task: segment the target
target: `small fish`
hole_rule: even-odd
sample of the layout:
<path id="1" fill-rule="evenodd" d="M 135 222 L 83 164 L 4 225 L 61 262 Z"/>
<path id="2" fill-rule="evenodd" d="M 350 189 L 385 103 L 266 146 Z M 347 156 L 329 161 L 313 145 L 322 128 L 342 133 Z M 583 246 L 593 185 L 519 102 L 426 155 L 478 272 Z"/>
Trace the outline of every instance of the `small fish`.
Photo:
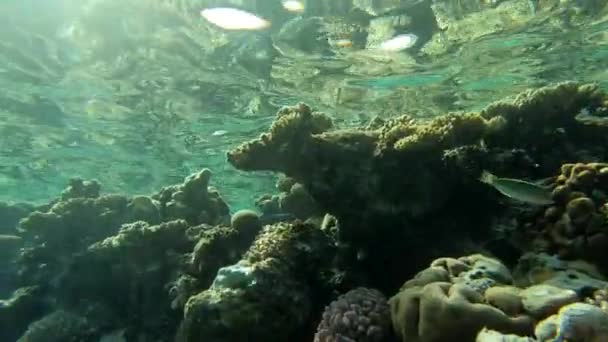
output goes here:
<path id="1" fill-rule="evenodd" d="M 517 179 L 503 178 L 499 178 L 487 171 L 483 171 L 479 180 L 494 187 L 497 191 L 510 198 L 522 202 L 538 205 L 547 205 L 553 203 L 551 193 L 548 189 L 537 184 Z"/>
<path id="2" fill-rule="evenodd" d="M 595 116 L 589 113 L 589 111 L 581 111 L 580 113 L 575 116 L 575 120 L 585 125 L 589 125 L 603 127 L 608 127 L 608 117 L 604 116 Z"/>
<path id="3" fill-rule="evenodd" d="M 234 8 L 222 7 L 210 8 L 201 11 L 201 16 L 211 23 L 221 28 L 229 30 L 258 30 L 265 29 L 271 26 L 270 22 L 251 13 Z"/>
<path id="4" fill-rule="evenodd" d="M 409 33 L 407 34 L 401 34 L 381 43 L 377 48 L 381 50 L 395 52 L 404 50 L 410 48 L 416 44 L 418 37 L 414 34 Z"/>
<path id="5" fill-rule="evenodd" d="M 300 1 L 294 0 L 285 0 L 281 2 L 284 9 L 290 12 L 297 13 L 299 14 L 304 12 L 305 8 L 304 4 Z"/>
<path id="6" fill-rule="evenodd" d="M 349 39 L 337 39 L 339 40 L 331 41 L 330 44 L 331 45 L 337 48 L 349 48 L 353 46 L 353 42 Z"/>

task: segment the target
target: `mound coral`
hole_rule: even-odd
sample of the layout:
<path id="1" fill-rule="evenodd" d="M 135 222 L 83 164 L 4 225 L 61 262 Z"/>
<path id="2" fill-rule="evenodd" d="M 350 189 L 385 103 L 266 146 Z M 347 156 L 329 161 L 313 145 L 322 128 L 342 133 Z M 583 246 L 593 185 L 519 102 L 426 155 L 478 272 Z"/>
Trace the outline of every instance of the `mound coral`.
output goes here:
<path id="1" fill-rule="evenodd" d="M 526 334 L 532 333 L 533 319 L 525 314 L 511 316 L 500 309 L 489 304 L 484 295 L 494 286 L 501 284 L 506 285 L 512 281 L 510 273 L 506 267 L 494 259 L 478 255 L 472 255 L 458 259 L 444 258 L 434 261 L 429 268 L 420 272 L 411 280 L 405 283 L 399 292 L 389 300 L 393 325 L 396 334 L 403 342 L 420 341 L 472 341 L 480 330 L 485 327 L 503 332 Z"/>
<path id="2" fill-rule="evenodd" d="M 605 257 L 605 252 L 608 247 L 608 164 L 602 163 L 568 163 L 561 166 L 561 171 L 555 178 L 552 191 L 555 204 L 547 208 L 543 213 L 523 224 L 520 241 L 533 241 L 533 245 L 528 247 L 536 250 L 559 254 L 562 258 L 581 259 L 588 260 L 604 270 L 608 269 L 608 263 Z"/>
<path id="3" fill-rule="evenodd" d="M 358 288 L 341 295 L 326 308 L 314 338 L 314 342 L 378 342 L 385 341 L 390 334 L 391 326 L 390 313 L 387 301 L 383 294 L 376 290 L 364 288 Z"/>

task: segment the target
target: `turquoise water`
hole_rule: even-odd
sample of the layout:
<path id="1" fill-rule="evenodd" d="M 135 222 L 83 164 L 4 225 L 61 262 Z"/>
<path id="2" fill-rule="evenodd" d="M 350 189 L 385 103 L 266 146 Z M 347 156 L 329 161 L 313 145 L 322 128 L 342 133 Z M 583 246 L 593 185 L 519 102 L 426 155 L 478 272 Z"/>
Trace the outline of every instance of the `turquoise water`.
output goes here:
<path id="1" fill-rule="evenodd" d="M 471 341 L 483 326 L 510 333 L 547 334 L 599 333 L 593 341 L 606 341 L 608 186 L 606 97 L 594 88 L 560 81 L 594 82 L 608 90 L 608 0 L 155 0 L 0 0 L 0 342 L 169 342 L 433 341 L 438 340 Z M 225 30 L 204 19 L 200 10 L 226 5 L 263 18 L 253 30 Z M 558 332 L 550 317 L 545 330 L 532 327 L 570 302 L 586 300 L 589 319 L 574 305 L 571 320 L 564 312 Z M 492 106 L 480 116 L 457 116 L 520 93 L 546 86 L 541 92 L 527 93 L 514 105 Z M 487 185 L 476 178 L 485 170 L 496 175 Z M 248 169 L 285 171 L 291 178 L 272 172 L 243 172 Z M 76 177 L 101 183 L 101 196 L 96 182 L 70 181 Z M 244 24 L 245 20 L 231 18 L 229 25 Z"/>
<path id="2" fill-rule="evenodd" d="M 257 194 L 273 191 L 274 176 L 266 174 L 240 173 L 225 163 L 226 151 L 266 130 L 278 107 L 303 101 L 347 124 L 355 117 L 392 116 L 409 112 L 431 117 L 455 110 L 472 110 L 521 90 L 563 80 L 595 81 L 607 87 L 608 40 L 606 11 L 585 9 L 583 2 L 556 6 L 547 3 L 530 12 L 528 2 L 504 1 L 494 5 L 467 7 L 453 17 L 435 9 L 435 21 L 452 23 L 448 29 L 415 17 L 405 31 L 420 35 L 419 45 L 399 53 L 379 54 L 365 47 L 365 37 L 350 33 L 356 24 L 366 31 L 365 22 L 349 21 L 349 15 L 334 8 L 316 8 L 323 25 L 269 5 L 245 1 L 244 7 L 269 17 L 273 22 L 271 29 L 260 32 L 228 32 L 211 26 L 197 14 L 206 1 L 160 1 L 129 0 L 80 1 L 58 0 L 42 1 L 5 1 L 0 5 L 2 20 L 0 38 L 0 84 L 3 90 L 0 100 L 0 200 L 42 202 L 57 195 L 72 176 L 99 179 L 105 191 L 144 195 L 181 180 L 187 175 L 205 166 L 213 170 L 213 183 L 234 207 L 249 207 Z M 326 42 L 341 38 L 352 40 L 352 47 L 338 47 Z M 402 13 L 423 17 L 420 6 L 432 6 L 423 2 Z"/>

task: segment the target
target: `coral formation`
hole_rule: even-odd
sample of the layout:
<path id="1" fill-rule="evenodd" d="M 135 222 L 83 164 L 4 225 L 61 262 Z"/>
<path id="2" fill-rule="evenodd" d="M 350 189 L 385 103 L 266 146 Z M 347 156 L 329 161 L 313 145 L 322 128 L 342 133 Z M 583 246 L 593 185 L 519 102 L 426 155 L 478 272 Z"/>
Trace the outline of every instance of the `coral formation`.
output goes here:
<path id="1" fill-rule="evenodd" d="M 486 271 L 484 276 L 493 278 L 489 288 L 476 288 L 458 275 L 471 271 L 462 260 L 480 259 L 479 254 L 457 259 L 445 258 L 436 260 L 426 269 L 404 284 L 400 292 L 389 300 L 394 330 L 402 341 L 473 341 L 477 335 L 477 341 L 534 341 L 539 342 L 563 339 L 577 341 L 599 341 L 606 337 L 608 315 L 603 309 L 605 289 L 598 290 L 582 304 L 583 294 L 568 287 L 572 284 L 556 282 L 554 278 L 541 276 L 531 278 L 530 274 L 552 273 L 549 269 L 541 272 L 540 267 L 549 267 L 547 258 L 540 255 L 535 259 L 530 255 L 523 256 L 512 278 L 509 272 L 497 277 L 495 273 L 483 267 L 479 270 Z M 562 270 L 568 270 L 567 262 L 556 259 L 550 265 Z M 588 278 L 586 283 L 593 289 L 593 278 Z M 528 265 L 536 260 L 535 270 L 530 270 Z M 491 258 L 480 257 L 494 264 L 499 262 Z"/>
<path id="2" fill-rule="evenodd" d="M 185 305 L 184 318 L 178 334 L 178 341 L 221 340 L 230 335 L 230 341 L 271 340 L 288 340 L 290 336 L 295 337 L 302 324 L 309 319 L 313 309 L 310 302 L 312 287 L 318 287 L 321 282 L 322 270 L 330 265 L 327 259 L 332 249 L 329 238 L 313 224 L 293 223 L 280 223 L 265 227 L 257 237 L 238 265 L 229 267 L 230 271 L 217 272 L 222 279 L 217 278 L 212 287 L 191 297 Z M 228 282 L 226 276 L 235 278 Z M 274 318 L 269 320 L 264 317 Z"/>
<path id="3" fill-rule="evenodd" d="M 526 253 L 521 256 L 513 271 L 516 285 L 520 287 L 525 287 L 541 283 L 575 291 L 579 296 L 583 296 L 590 291 L 603 288 L 608 286 L 604 276 L 599 272 L 595 266 L 584 261 L 580 260 L 563 260 L 555 256 L 551 256 L 544 253 Z"/>
<path id="4" fill-rule="evenodd" d="M 69 180 L 67 188 L 61 193 L 60 200 L 64 201 L 68 200 L 72 198 L 96 198 L 100 196 L 101 186 L 96 180 L 89 181 L 78 178 L 74 178 Z"/>
<path id="5" fill-rule="evenodd" d="M 404 116 L 384 121 L 379 120 L 368 128 L 332 130 L 331 120 L 326 115 L 312 111 L 308 106 L 302 104 L 281 109 L 267 133 L 228 152 L 228 161 L 240 170 L 268 170 L 281 172 L 303 186 L 320 208 L 336 217 L 340 223 L 338 235 L 346 263 L 352 267 L 358 259 L 370 278 L 379 281 L 373 286 L 387 290 L 396 287 L 396 283 L 389 284 L 385 274 L 394 274 L 398 269 L 387 270 L 378 266 L 389 264 L 389 260 L 413 259 L 403 244 L 428 244 L 445 248 L 444 240 L 455 234 L 467 235 L 474 239 L 482 239 L 489 231 L 463 228 L 487 226 L 505 207 L 489 189 L 482 189 L 477 179 L 483 169 L 504 169 L 506 177 L 511 174 L 537 178 L 549 177 L 562 164 L 574 159 L 583 152 L 603 159 L 606 152 L 597 147 L 606 143 L 606 137 L 599 128 L 582 125 L 574 118 L 582 108 L 597 108 L 603 106 L 607 97 L 597 86 L 566 82 L 536 90 L 524 92 L 514 98 L 494 103 L 479 112 L 447 115 L 425 120 Z M 418 261 L 439 256 L 432 251 L 416 251 Z M 519 165 L 504 162 L 524 160 L 530 167 L 520 169 Z M 452 244 L 453 253 L 463 254 L 465 247 Z M 575 210 L 585 210 L 582 202 Z M 412 272 L 422 265 L 412 265 Z M 375 274 L 375 269 L 383 269 L 382 273 Z M 529 170 L 529 174 L 521 174 L 522 170 Z"/>
<path id="6" fill-rule="evenodd" d="M 91 332 L 86 319 L 76 314 L 64 311 L 55 311 L 30 324 L 27 330 L 16 342 L 53 342 L 76 341 L 83 341 L 93 338 L 89 335 Z"/>
<path id="7" fill-rule="evenodd" d="M 191 256 L 196 244 L 209 238 L 208 230 L 223 228 L 209 225 L 228 221 L 228 207 L 215 190 L 208 188 L 209 170 L 204 170 L 184 180 L 184 184 L 165 188 L 158 195 L 131 197 L 100 194 L 100 185 L 94 181 L 73 180 L 59 198 L 46 205 L 38 207 L 18 223 L 18 238 L 25 240 L 27 244 L 17 261 L 20 286 L 36 285 L 40 301 L 54 304 L 43 305 L 38 312 L 28 312 L 26 303 L 16 309 L 25 311 L 16 317 L 28 316 L 22 320 L 27 323 L 52 310 L 85 317 L 91 326 L 91 336 L 100 337 L 114 329 L 125 329 L 126 337 L 171 339 L 181 317 L 180 312 L 189 296 L 211 284 L 212 276 L 205 285 L 204 279 L 192 277 Z M 236 213 L 230 229 L 236 232 L 234 246 L 226 245 L 226 252 L 237 250 L 244 252 L 261 227 L 258 216 L 246 213 Z M 27 338 L 59 323 L 49 319 L 26 334 Z M 26 328 L 15 324 L 6 333 L 17 337 Z M 175 216 L 182 215 L 184 219 L 171 220 Z M 199 225 L 190 224 L 185 219 L 191 219 Z M 214 274 L 223 264 L 210 271 Z M 156 312 L 152 317 L 146 312 Z M 212 261 L 215 256 L 207 254 Z"/>
<path id="8" fill-rule="evenodd" d="M 559 341 L 563 340 L 570 341 L 603 341 L 608 340 L 608 315 L 599 308 L 590 304 L 582 303 L 574 303 L 562 307 L 557 314 L 549 317 L 542 321 L 536 326 L 535 335 L 538 341 Z"/>
<path id="9" fill-rule="evenodd" d="M 583 259 L 588 260 L 604 270 L 608 269 L 608 264 L 605 257 L 605 251 L 608 246 L 608 235 L 606 231 L 608 227 L 608 164 L 600 163 L 566 163 L 561 166 L 559 174 L 553 178 L 552 193 L 555 203 L 538 216 L 523 222 L 520 239 L 524 241 L 534 241 L 527 249 L 559 254 L 562 258 Z"/>
<path id="10" fill-rule="evenodd" d="M 419 273 L 411 280 L 406 282 L 398 293 L 389 300 L 393 325 L 396 334 L 403 342 L 416 341 L 472 341 L 480 330 L 485 327 L 503 332 L 523 334 L 531 333 L 534 321 L 527 315 L 516 313 L 513 317 L 488 303 L 483 295 L 493 287 L 500 284 L 507 285 L 512 281 L 510 272 L 496 260 L 478 255 L 472 255 L 458 259 L 446 258 L 437 260 L 427 269 Z M 492 269 L 486 266 L 493 265 Z"/>
<path id="11" fill-rule="evenodd" d="M 224 265 L 231 265 L 238 261 L 250 245 L 262 227 L 259 216 L 255 212 L 248 210 L 241 210 L 232 215 L 230 227 L 220 226 L 208 227 L 202 230 L 188 262 L 187 272 L 196 277 L 203 289 L 212 283 L 217 271 Z"/>
<path id="12" fill-rule="evenodd" d="M 291 217 L 305 220 L 311 217 L 320 215 L 321 211 L 318 205 L 311 196 L 303 185 L 288 177 L 281 175 L 276 183 L 276 187 L 281 193 L 277 195 L 263 195 L 256 200 L 256 204 L 263 214 L 263 220 L 270 222 L 274 220 L 279 220 Z"/>
<path id="13" fill-rule="evenodd" d="M 19 337 L 27 328 L 30 323 L 40 318 L 44 313 L 50 307 L 50 303 L 43 297 L 44 290 L 38 286 L 21 287 L 14 291 L 9 299 L 5 300 L 0 300 L 0 340 L 5 341 L 16 341 Z"/>
<path id="14" fill-rule="evenodd" d="M 189 176 L 185 179 L 183 184 L 163 188 L 159 193 L 153 196 L 154 199 L 159 201 L 161 214 L 164 220 L 179 219 L 185 219 L 189 224 L 194 225 L 203 223 L 214 224 L 218 224 L 226 221 L 229 216 L 229 209 L 227 205 L 216 190 L 208 188 L 211 175 L 210 169 L 204 169 L 199 172 Z"/>
<path id="15" fill-rule="evenodd" d="M 604 235 L 606 216 L 608 165 L 596 161 L 608 159 L 601 143 L 607 141 L 601 127 L 580 124 L 574 116 L 584 108 L 596 109 L 607 104 L 607 96 L 595 86 L 565 83 L 524 93 L 511 100 L 495 103 L 476 113 L 454 113 L 422 121 L 406 115 L 388 120 L 376 119 L 364 128 L 334 130 L 331 118 L 302 104 L 280 109 L 268 133 L 227 153 L 229 162 L 242 170 L 270 170 L 284 173 L 277 186 L 281 194 L 261 199 L 262 216 L 248 209 L 231 213 L 217 190 L 210 186 L 211 170 L 204 169 L 150 196 L 103 195 L 98 182 L 73 179 L 60 197 L 43 206 L 33 207 L 12 217 L 21 217 L 13 241 L 26 246 L 18 260 L 20 287 L 9 300 L 0 301 L 0 331 L 4 340 L 55 339 L 169 341 L 302 341 L 313 338 L 317 341 L 417 341 L 530 340 L 604 338 L 607 330 Z M 539 179 L 548 176 L 555 204 L 538 208 L 512 204 L 477 181 L 480 172 L 499 169 L 503 175 Z M 479 241 L 508 242 L 513 236 L 534 242 L 518 244 L 511 265 L 487 254 Z M 514 236 L 511 229 L 491 230 L 506 222 L 518 228 Z M 288 221 L 275 215 L 293 215 Z M 382 293 L 394 294 L 388 302 Z M 431 260 L 429 267 L 413 275 Z"/>
<path id="16" fill-rule="evenodd" d="M 390 313 L 387 301 L 383 294 L 376 290 L 364 288 L 356 288 L 340 296 L 328 306 L 326 308 L 314 338 L 314 342 L 335 342 L 346 341 L 369 342 L 377 342 L 386 341 L 391 333 L 391 328 Z"/>

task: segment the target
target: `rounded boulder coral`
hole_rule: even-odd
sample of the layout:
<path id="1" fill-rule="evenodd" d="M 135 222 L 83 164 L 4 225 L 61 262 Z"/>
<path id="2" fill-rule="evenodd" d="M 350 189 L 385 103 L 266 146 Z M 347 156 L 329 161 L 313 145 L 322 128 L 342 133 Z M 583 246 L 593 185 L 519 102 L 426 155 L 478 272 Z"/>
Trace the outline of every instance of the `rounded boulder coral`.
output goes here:
<path id="1" fill-rule="evenodd" d="M 386 299 L 383 294 L 376 290 L 364 288 L 357 288 L 342 295 L 326 307 L 314 338 L 314 342 L 376 342 L 385 341 L 389 338 L 391 331 L 390 310 Z"/>

